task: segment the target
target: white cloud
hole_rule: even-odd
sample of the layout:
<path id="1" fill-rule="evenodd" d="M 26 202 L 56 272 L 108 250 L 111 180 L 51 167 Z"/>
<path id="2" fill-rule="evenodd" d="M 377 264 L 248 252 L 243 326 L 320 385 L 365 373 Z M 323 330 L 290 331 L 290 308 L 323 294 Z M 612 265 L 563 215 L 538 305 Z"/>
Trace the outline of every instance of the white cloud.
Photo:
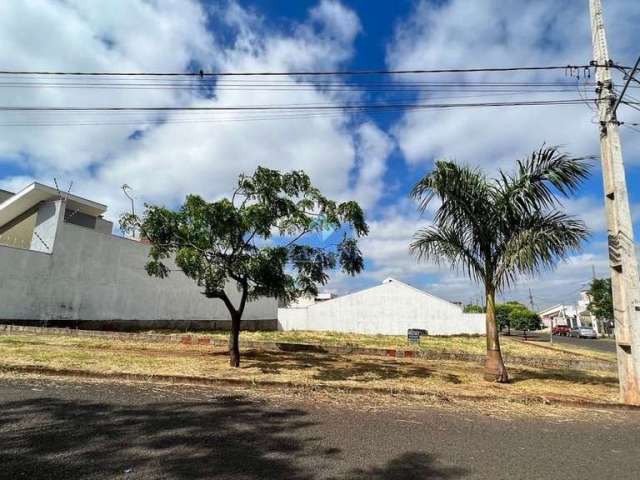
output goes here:
<path id="1" fill-rule="evenodd" d="M 356 198 L 360 200 L 366 208 L 374 205 L 377 200 L 385 190 L 383 179 L 386 169 L 386 161 L 394 147 L 394 144 L 389 136 L 372 123 L 368 122 L 362 124 L 357 131 L 356 143 L 357 149 L 357 182 L 354 190 Z"/>
<path id="2" fill-rule="evenodd" d="M 120 0 L 111 2 L 0 2 L 0 62 L 7 70 L 104 71 L 181 71 L 192 58 L 205 58 L 205 52 L 212 47 L 204 24 L 206 16 L 198 5 L 190 2 L 168 1 L 153 3 Z M 4 134 L 0 136 L 0 156 L 10 157 L 18 153 L 25 154 L 26 162 L 38 176 L 50 181 L 53 172 L 82 176 L 82 170 L 120 152 L 127 144 L 126 140 L 135 128 L 119 126 L 43 127 L 28 128 L 3 127 Z M 181 99 L 170 90 L 102 90 L 78 88 L 43 87 L 37 88 L 1 88 L 0 97 L 2 105 L 53 106 L 108 106 L 119 105 L 176 106 Z M 38 112 L 30 113 L 4 114 L 3 121 L 49 123 L 81 120 L 90 123 L 105 117 L 101 115 L 75 112 L 54 114 Z M 39 79 L 13 78 L 15 82 L 60 83 L 60 79 L 48 77 Z"/>
<path id="3" fill-rule="evenodd" d="M 396 25 L 395 36 L 387 51 L 387 65 L 394 69 L 502 66 L 584 64 L 592 60 L 588 2 L 558 2 L 551 0 L 505 2 L 501 0 L 432 2 L 423 0 L 416 3 L 414 9 Z M 498 168 L 510 168 L 515 162 L 543 143 L 561 146 L 572 155 L 599 155 L 598 128 L 592 122 L 595 114 L 585 106 L 535 107 L 433 110 L 406 113 L 392 129 L 400 149 L 411 166 L 425 168 L 436 158 L 447 158 L 482 167 L 491 173 Z M 536 279 L 522 279 L 515 287 L 504 293 L 504 298 L 527 300 L 530 287 L 538 305 L 572 300 L 583 282 L 591 279 L 591 267 L 595 265 L 598 275 L 607 276 L 606 246 L 593 244 L 587 247 L 588 253 L 573 256 L 553 272 L 546 272 Z M 637 22 L 640 17 L 640 2 L 621 0 L 605 4 L 605 20 L 609 29 L 609 45 L 612 58 L 621 63 L 633 63 L 637 55 Z M 548 73 L 486 74 L 416 77 L 411 79 L 439 81 L 492 81 L 496 82 L 573 81 L 562 71 Z M 562 202 L 569 213 L 581 217 L 596 234 L 606 231 L 603 201 L 600 197 L 584 196 Z M 477 292 L 478 288 L 464 278 L 451 273 L 440 273 L 422 286 L 446 298 L 468 301 L 465 292 Z M 488 97 L 476 96 L 453 98 L 461 93 L 441 90 L 420 95 L 419 101 L 438 103 L 473 102 L 487 101 Z M 640 157 L 640 136 L 622 129 L 626 164 L 637 164 Z M 517 95 L 510 93 L 492 97 L 501 100 L 580 98 L 576 89 L 571 92 Z M 629 109 L 620 111 L 620 116 L 629 120 L 635 118 Z M 591 86 L 583 95 L 594 97 Z M 392 259 L 390 264 L 402 264 L 400 260 Z"/>
<path id="4" fill-rule="evenodd" d="M 558 2 L 551 0 L 506 2 L 498 0 L 475 2 L 453 0 L 443 4 L 421 1 L 407 18 L 397 25 L 395 39 L 388 48 L 387 61 L 390 67 L 402 69 L 420 68 L 430 64 L 439 68 L 459 67 L 588 64 L 592 57 L 590 44 L 591 38 L 587 2 Z M 597 127 L 591 123 L 594 115 L 585 105 L 576 106 L 532 107 L 437 110 L 407 113 L 394 130 L 401 148 L 410 164 L 425 164 L 439 157 L 454 158 L 461 162 L 489 167 L 508 166 L 543 143 L 563 145 L 568 152 L 577 155 L 599 154 Z M 610 29 L 611 56 L 620 61 L 637 56 L 635 45 L 618 40 L 634 38 L 635 27 L 627 19 L 640 17 L 640 3 L 631 1 L 608 3 L 605 18 Z M 561 71 L 545 72 L 457 75 L 428 77 L 438 81 L 572 81 Z M 509 94 L 492 97 L 501 101 L 580 98 L 576 88 L 574 92 Z M 478 102 L 486 101 L 487 97 L 442 100 L 441 92 L 423 95 L 421 101 Z M 638 135 L 626 137 L 629 162 L 636 161 L 640 147 Z M 585 95 L 594 98 L 591 86 Z"/>
<path id="5" fill-rule="evenodd" d="M 119 125 L 13 128 L 12 135 L 0 136 L 0 158 L 26 154 L 28 167 L 36 178 L 49 184 L 54 176 L 74 182 L 74 192 L 109 204 L 111 219 L 129 207 L 119 188 L 124 182 L 133 187 L 138 202 L 176 203 L 191 191 L 213 199 L 231 191 L 239 173 L 253 171 L 259 164 L 278 169 L 304 169 L 327 195 L 341 199 L 354 198 L 371 208 L 382 193 L 380 183 L 392 144 L 387 134 L 367 120 L 356 122 L 345 114 L 251 122 L 232 113 L 185 114 L 178 112 L 160 116 L 165 123 L 152 125 L 146 121 L 156 116 L 135 114 L 136 125 Z M 6 69 L 80 71 L 185 71 L 191 64 L 218 71 L 281 71 L 334 69 L 353 55 L 353 42 L 361 28 L 357 14 L 335 1 L 323 0 L 310 10 L 307 20 L 293 24 L 286 32 L 270 28 L 259 14 L 231 1 L 204 7 L 195 1 L 148 1 L 39 3 L 37 9 L 19 2 L 4 2 L 0 7 L 0 62 Z M 334 105 L 346 99 L 343 95 L 318 88 L 266 91 L 234 88 L 233 80 L 221 79 L 209 99 L 181 89 L 109 90 L 44 88 L 0 91 L 0 104 L 57 105 L 102 105 L 211 107 L 237 105 L 300 104 Z M 90 123 L 105 117 L 78 113 L 66 116 L 38 114 L 38 119 L 75 122 L 80 118 Z M 278 77 L 279 86 L 288 87 L 300 80 L 292 77 Z M 4 183 L 14 185 L 21 179 L 4 179 Z M 15 121 L 25 120 L 25 114 L 13 116 Z M 123 117 L 106 117 L 112 122 Z"/>
<path id="6" fill-rule="evenodd" d="M 388 157 L 397 145 L 411 165 L 421 169 L 436 157 L 450 157 L 481 166 L 508 165 L 545 141 L 563 145 L 572 154 L 598 154 L 597 128 L 589 122 L 593 115 L 586 107 L 538 107 L 507 110 L 442 110 L 406 114 L 393 130 L 395 140 L 372 122 L 341 114 L 273 121 L 238 121 L 235 114 L 223 114 L 228 122 L 220 123 L 221 114 L 197 114 L 208 122 L 190 123 L 197 115 L 164 114 L 165 125 L 148 125 L 151 115 L 137 113 L 135 125 L 101 125 L 21 128 L 0 126 L 0 160 L 23 166 L 28 172 L 0 180 L 1 186 L 15 191 L 33 178 L 50 184 L 55 175 L 63 185 L 74 179 L 74 192 L 108 204 L 112 218 L 129 207 L 119 188 L 124 182 L 134 187 L 137 201 L 176 203 L 190 191 L 214 198 L 229 192 L 239 172 L 251 172 L 258 164 L 283 169 L 305 169 L 326 194 L 342 199 L 356 198 L 372 212 L 371 232 L 361 246 L 372 268 L 353 280 L 338 274 L 330 287 L 345 291 L 395 275 L 447 298 L 467 301 L 467 294 L 479 290 L 463 278 L 431 264 L 420 264 L 407 251 L 413 232 L 428 223 L 432 209 L 421 219 L 409 199 L 380 210 Z M 308 19 L 276 29 L 257 12 L 232 1 L 207 4 L 184 0 L 114 0 L 103 2 L 34 0 L 30 2 L 0 2 L 0 63 L 5 69 L 83 71 L 184 71 L 194 65 L 215 71 L 305 70 L 338 69 L 354 55 L 354 41 L 363 28 L 356 14 L 338 1 L 323 0 L 309 10 Z M 515 2 L 453 0 L 438 6 L 424 0 L 397 26 L 395 39 L 388 48 L 387 63 L 391 68 L 582 63 L 592 58 L 586 2 L 522 1 Z M 207 99 L 181 89 L 106 90 L 67 88 L 1 88 L 0 105 L 37 105 L 220 106 L 237 104 L 318 103 L 333 105 L 354 95 L 317 89 L 263 92 L 233 89 L 228 78 Z M 605 249 L 594 245 L 587 256 L 578 256 L 541 280 L 521 284 L 512 295 L 525 295 L 530 284 L 536 295 L 560 298 L 590 275 L 591 261 L 599 268 L 606 264 Z M 605 4 L 612 57 L 630 64 L 637 54 L 634 31 L 640 14 L 640 3 L 622 0 Z M 566 202 L 568 210 L 583 217 L 596 233 L 604 230 L 601 199 L 586 197 Z M 78 122 L 92 123 L 106 118 L 96 114 L 41 114 L 4 114 L 5 121 Z M 640 134 L 624 131 L 623 140 L 628 164 L 640 159 Z M 516 81 L 553 78 L 566 81 L 562 71 L 551 76 L 526 74 L 512 77 Z M 285 76 L 277 81 L 295 83 L 300 79 Z M 491 75 L 477 75 L 475 79 L 501 79 Z M 482 97 L 451 101 L 483 101 Z M 437 101 L 433 94 L 422 99 Z"/>

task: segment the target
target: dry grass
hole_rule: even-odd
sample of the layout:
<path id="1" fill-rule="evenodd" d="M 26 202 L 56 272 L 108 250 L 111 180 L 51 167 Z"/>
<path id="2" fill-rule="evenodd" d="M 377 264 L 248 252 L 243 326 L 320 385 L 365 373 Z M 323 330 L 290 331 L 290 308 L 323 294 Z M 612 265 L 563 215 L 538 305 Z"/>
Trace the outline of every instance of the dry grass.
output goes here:
<path id="1" fill-rule="evenodd" d="M 408 342 L 406 336 L 370 335 L 329 332 L 305 331 L 259 331 L 253 332 L 247 331 L 241 333 L 241 341 L 260 341 L 298 343 L 307 343 L 327 345 L 341 345 L 384 348 L 402 348 L 449 352 L 477 354 L 484 354 L 486 350 L 486 341 L 484 336 L 435 336 L 423 337 L 419 345 Z M 615 354 L 594 351 L 590 349 L 576 346 L 555 346 L 551 348 L 540 348 L 536 342 L 525 343 L 503 336 L 501 340 L 502 349 L 505 354 L 512 356 L 535 357 L 576 358 L 574 354 L 599 360 L 615 361 Z M 191 335 L 206 336 L 219 339 L 227 339 L 228 333 L 213 330 L 212 332 L 196 332 Z"/>
<path id="2" fill-rule="evenodd" d="M 493 384 L 482 381 L 482 365 L 465 362 L 426 361 L 421 359 L 401 359 L 352 355 L 347 356 L 305 353 L 243 351 L 242 367 L 235 369 L 229 368 L 227 355 L 221 351 L 216 352 L 209 346 L 164 344 L 45 335 L 1 335 L 0 340 L 0 366 L 37 366 L 60 369 L 78 369 L 100 373 L 128 373 L 150 375 L 196 376 L 217 379 L 243 380 L 255 384 L 266 381 L 295 386 L 302 389 L 314 389 L 326 387 L 347 389 L 377 389 L 381 392 L 433 395 L 440 398 L 466 396 L 487 399 L 522 401 L 528 397 L 550 397 L 574 401 L 617 402 L 617 377 L 609 372 L 534 368 L 514 365 L 509 366 L 513 381 L 506 385 Z M 469 343 L 477 339 L 468 338 Z"/>

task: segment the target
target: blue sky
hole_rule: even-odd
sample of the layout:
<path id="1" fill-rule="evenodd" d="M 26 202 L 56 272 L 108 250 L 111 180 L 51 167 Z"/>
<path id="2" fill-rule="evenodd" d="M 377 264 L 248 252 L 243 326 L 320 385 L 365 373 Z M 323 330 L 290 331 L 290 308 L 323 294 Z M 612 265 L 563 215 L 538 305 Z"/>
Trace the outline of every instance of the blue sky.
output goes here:
<path id="1" fill-rule="evenodd" d="M 432 211 L 419 218 L 406 193 L 438 158 L 452 158 L 493 172 L 506 168 L 544 142 L 561 145 L 572 155 L 597 155 L 599 151 L 593 111 L 583 106 L 413 112 L 268 121 L 180 123 L 177 114 L 165 114 L 160 125 L 142 114 L 123 124 L 94 125 L 97 117 L 38 117 L 4 113 L 0 125 L 0 187 L 16 191 L 34 179 L 51 184 L 55 176 L 64 184 L 74 181 L 73 192 L 108 204 L 113 220 L 128 206 L 119 188 L 124 182 L 132 186 L 138 204 L 146 201 L 175 205 L 190 191 L 212 199 L 228 194 L 238 174 L 262 165 L 280 169 L 303 168 L 326 194 L 341 199 L 353 198 L 365 205 L 372 233 L 361 245 L 367 259 L 367 272 L 354 280 L 336 274 L 327 288 L 343 292 L 375 284 L 391 275 L 449 299 L 467 302 L 480 296 L 480 289 L 463 278 L 430 264 L 419 264 L 408 254 L 407 245 L 414 231 L 429 222 Z M 9 70 L 184 71 L 198 67 L 227 71 L 441 68 L 450 67 L 581 64 L 592 60 L 587 2 L 470 0 L 320 1 L 239 0 L 175 1 L 116 0 L 105 2 L 73 0 L 21 2 L 0 2 L 0 68 Z M 238 92 L 215 85 L 206 94 L 168 89 L 133 90 L 97 90 L 62 88 L 2 88 L 0 94 L 2 105 L 117 105 L 194 106 L 281 103 L 315 103 L 338 104 L 355 98 L 314 88 L 294 93 Z M 589 243 L 556 270 L 534 279 L 523 279 L 502 298 L 526 299 L 530 288 L 538 306 L 575 301 L 582 284 L 590 279 L 593 266 L 598 275 L 607 275 L 606 238 L 599 165 L 596 161 L 592 179 L 565 206 L 568 211 L 583 218 L 594 232 Z M 640 52 L 640 2 L 629 0 L 603 0 L 611 55 L 618 62 L 631 65 Z M 636 233 L 640 230 L 640 131 L 621 128 Z M 464 80 L 576 82 L 575 91 L 542 95 L 546 98 L 578 97 L 579 81 L 560 72 L 506 76 L 482 74 Z M 625 106 L 620 112 L 621 121 L 640 123 L 640 113 Z M 436 101 L 443 92 L 414 94 L 414 101 Z M 43 125 L 22 127 L 1 124 L 37 121 Z M 461 81 L 457 75 L 437 79 Z M 582 87 L 582 95 L 591 95 L 590 87 Z"/>

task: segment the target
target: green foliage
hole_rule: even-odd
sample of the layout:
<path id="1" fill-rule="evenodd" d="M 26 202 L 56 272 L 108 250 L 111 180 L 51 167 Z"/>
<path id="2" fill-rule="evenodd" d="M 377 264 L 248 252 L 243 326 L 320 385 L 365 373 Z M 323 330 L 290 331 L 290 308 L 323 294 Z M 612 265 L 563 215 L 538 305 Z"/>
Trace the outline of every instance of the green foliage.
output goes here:
<path id="1" fill-rule="evenodd" d="M 464 306 L 463 312 L 466 313 L 485 313 L 485 309 L 483 306 L 471 304 L 468 304 Z"/>
<path id="2" fill-rule="evenodd" d="M 241 175 L 232 197 L 209 203 L 197 195 L 189 195 L 177 212 L 161 206 L 147 205 L 142 219 L 129 213 L 121 218 L 121 228 L 126 231 L 137 229 L 150 241 L 151 247 L 146 268 L 148 274 L 162 278 L 168 276 L 172 257 L 180 269 L 197 283 L 207 297 L 222 299 L 232 315 L 241 316 L 246 300 L 264 296 L 290 301 L 306 294 L 315 295 L 319 286 L 328 282 L 328 271 L 338 267 L 347 274 L 354 275 L 362 271 L 365 266 L 356 239 L 346 234 L 336 247 L 327 248 L 301 243 L 305 236 L 331 228 L 337 230 L 348 226 L 357 238 L 369 233 L 362 209 L 356 202 L 337 203 L 324 197 L 311 183 L 309 177 L 302 171 L 282 172 L 260 167 L 250 176 Z M 234 306 L 224 290 L 230 281 L 234 283 L 242 294 L 240 303 Z M 274 236 L 290 239 L 287 243 L 272 241 Z"/>
<path id="3" fill-rule="evenodd" d="M 436 196 L 442 201 L 436 212 L 432 225 L 416 232 L 410 248 L 421 259 L 450 263 L 452 268 L 462 270 L 471 278 L 498 291 L 511 285 L 519 275 L 530 275 L 554 266 L 556 262 L 579 248 L 588 233 L 584 222 L 559 211 L 559 195 L 570 196 L 589 174 L 589 164 L 585 158 L 571 158 L 552 147 L 543 147 L 519 163 L 514 174 L 500 171 L 497 178 L 489 179 L 478 169 L 458 165 L 449 161 L 437 161 L 434 170 L 424 177 L 413 189 L 412 196 L 419 201 L 422 212 Z"/>
<path id="4" fill-rule="evenodd" d="M 511 328 L 518 330 L 537 330 L 541 328 L 541 320 L 537 313 L 530 310 L 525 307 L 521 308 L 513 308 L 509 314 L 509 321 Z"/>
<path id="5" fill-rule="evenodd" d="M 511 302 L 501 303 L 496 305 L 496 321 L 500 329 L 508 328 L 508 329 L 512 328 L 510 314 L 512 310 L 519 308 L 527 308 L 519 302 L 513 301 L 509 301 Z"/>
<path id="6" fill-rule="evenodd" d="M 518 163 L 514 173 L 507 173 L 501 170 L 495 178 L 489 178 L 479 169 L 459 165 L 450 161 L 437 161 L 433 170 L 418 182 L 410 195 L 419 202 L 419 211 L 424 212 L 435 197 L 440 201 L 431 225 L 415 233 L 410 249 L 419 259 L 449 264 L 453 270 L 462 271 L 471 279 L 484 285 L 487 299 L 487 357 L 485 377 L 501 382 L 509 380 L 500 353 L 499 339 L 494 306 L 495 294 L 512 285 L 522 275 L 530 276 L 555 266 L 556 262 L 578 249 L 589 234 L 584 222 L 560 211 L 560 197 L 572 196 L 582 181 L 588 177 L 590 166 L 586 158 L 572 158 L 559 152 L 557 148 L 544 146 Z"/>
<path id="7" fill-rule="evenodd" d="M 588 309 L 597 319 L 609 320 L 613 320 L 613 304 L 611 278 L 605 279 L 594 279 L 591 284 L 589 292 L 589 295 L 591 299 Z"/>
<path id="8" fill-rule="evenodd" d="M 502 303 L 496 305 L 496 321 L 501 329 L 508 328 L 510 332 L 511 328 L 518 330 L 538 330 L 540 327 L 540 319 L 536 312 L 531 311 L 522 303 L 515 301 L 511 301 Z"/>

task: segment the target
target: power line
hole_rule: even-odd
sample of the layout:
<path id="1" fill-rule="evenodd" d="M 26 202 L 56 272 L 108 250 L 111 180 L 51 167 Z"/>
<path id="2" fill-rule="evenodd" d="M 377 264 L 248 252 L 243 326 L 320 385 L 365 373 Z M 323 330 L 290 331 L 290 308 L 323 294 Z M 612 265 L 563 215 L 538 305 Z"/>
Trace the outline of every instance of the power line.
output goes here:
<path id="1" fill-rule="evenodd" d="M 358 110 L 381 109 L 436 109 L 459 108 L 489 107 L 526 106 L 559 105 L 568 105 L 583 104 L 589 101 L 595 101 L 595 99 L 581 99 L 549 100 L 502 102 L 456 103 L 433 103 L 379 104 L 372 103 L 332 105 L 322 104 L 307 104 L 239 106 L 191 106 L 187 107 L 171 106 L 108 106 L 104 107 L 96 106 L 92 107 L 86 106 L 0 106 L 0 111 L 9 112 L 48 112 L 85 111 L 100 112 L 104 111 L 115 112 L 124 112 L 139 111 L 143 112 L 184 111 L 266 111 L 333 110 Z M 624 102 L 628 105 L 633 102 Z"/>
<path id="2" fill-rule="evenodd" d="M 494 72 L 536 71 L 549 70 L 587 70 L 593 67 L 597 67 L 601 65 L 589 64 L 582 65 L 523 66 L 511 67 L 489 67 L 467 68 L 432 69 L 394 70 L 389 69 L 369 70 L 323 71 L 294 71 L 290 72 L 274 71 L 250 72 L 206 72 L 202 71 L 196 72 L 94 72 L 36 71 L 0 70 L 1 75 L 45 75 L 68 76 L 113 76 L 117 77 L 126 76 L 173 77 L 215 77 L 238 76 L 339 76 L 362 75 L 437 74 L 448 73 L 471 73 Z M 621 68 L 627 68 L 622 66 L 615 66 Z"/>

